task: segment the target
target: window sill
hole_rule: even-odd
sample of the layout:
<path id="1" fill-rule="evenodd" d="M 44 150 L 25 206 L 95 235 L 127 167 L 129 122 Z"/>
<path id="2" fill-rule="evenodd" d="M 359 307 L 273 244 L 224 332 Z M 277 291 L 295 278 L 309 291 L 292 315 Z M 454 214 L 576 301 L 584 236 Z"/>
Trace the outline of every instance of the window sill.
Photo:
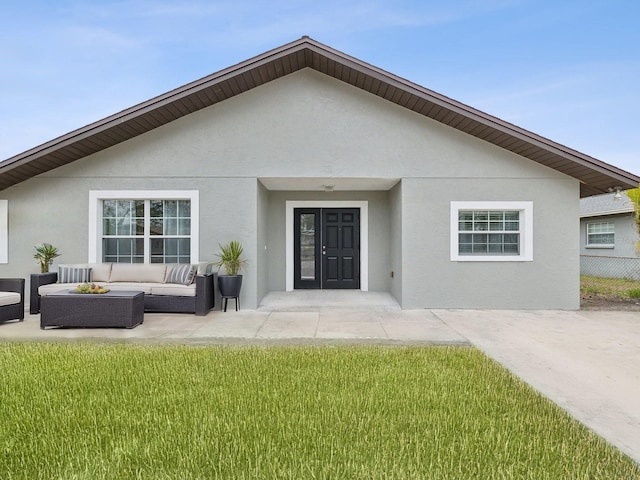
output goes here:
<path id="1" fill-rule="evenodd" d="M 614 249 L 615 247 L 615 245 L 605 244 L 607 245 L 585 245 L 585 248 L 588 249 Z"/>
<path id="2" fill-rule="evenodd" d="M 451 261 L 456 262 L 526 262 L 531 261 L 534 259 L 521 256 L 458 256 L 451 257 Z"/>

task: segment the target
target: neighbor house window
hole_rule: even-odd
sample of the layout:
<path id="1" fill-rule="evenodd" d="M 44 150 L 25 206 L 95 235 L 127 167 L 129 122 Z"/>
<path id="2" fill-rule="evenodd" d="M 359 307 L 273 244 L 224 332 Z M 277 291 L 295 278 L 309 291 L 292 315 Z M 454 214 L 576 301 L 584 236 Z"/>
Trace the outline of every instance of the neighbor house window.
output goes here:
<path id="1" fill-rule="evenodd" d="M 600 222 L 598 223 L 587 223 L 586 228 L 586 246 L 594 248 L 613 248 L 615 241 L 615 228 L 613 222 Z"/>
<path id="2" fill-rule="evenodd" d="M 458 261 L 529 261 L 533 259 L 532 230 L 532 202 L 451 202 L 451 260 Z"/>
<path id="3" fill-rule="evenodd" d="M 99 192 L 91 192 L 92 215 L 90 215 L 90 229 L 96 233 L 90 236 L 90 244 L 89 261 L 123 263 L 194 263 L 198 262 L 197 232 L 198 192 L 150 191 Z"/>

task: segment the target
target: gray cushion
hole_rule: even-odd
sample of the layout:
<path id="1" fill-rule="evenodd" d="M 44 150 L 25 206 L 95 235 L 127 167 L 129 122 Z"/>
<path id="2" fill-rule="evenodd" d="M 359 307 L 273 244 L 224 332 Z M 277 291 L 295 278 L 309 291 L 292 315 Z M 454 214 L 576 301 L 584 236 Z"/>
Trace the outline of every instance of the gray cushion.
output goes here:
<path id="1" fill-rule="evenodd" d="M 176 264 L 174 265 L 167 265 L 167 271 L 165 279 L 165 283 L 176 284 L 190 285 L 192 283 L 194 278 L 197 271 L 197 266 L 192 265 L 188 264 Z"/>
<path id="2" fill-rule="evenodd" d="M 166 272 L 166 264 L 145 264 L 139 263 L 135 264 L 113 263 L 109 282 L 135 282 L 158 283 L 163 283 Z"/>
<path id="3" fill-rule="evenodd" d="M 21 299 L 21 294 L 14 292 L 0 292 L 0 306 L 14 305 L 20 303 Z"/>
<path id="4" fill-rule="evenodd" d="M 167 283 L 163 284 L 156 284 L 152 286 L 151 290 L 151 294 L 155 295 L 170 296 L 178 296 L 195 297 L 197 292 L 196 291 L 196 285 L 192 284 L 187 286 L 182 284 L 172 284 Z"/>
<path id="5" fill-rule="evenodd" d="M 112 265 L 111 263 L 88 263 L 68 264 L 64 264 L 62 263 L 57 266 L 59 267 L 86 268 L 92 268 L 92 277 L 91 282 L 108 282 L 110 278 L 110 274 Z"/>
<path id="6" fill-rule="evenodd" d="M 79 267 L 63 266 L 59 266 L 58 277 L 58 283 L 77 283 L 92 282 L 92 268 L 88 267 Z"/>

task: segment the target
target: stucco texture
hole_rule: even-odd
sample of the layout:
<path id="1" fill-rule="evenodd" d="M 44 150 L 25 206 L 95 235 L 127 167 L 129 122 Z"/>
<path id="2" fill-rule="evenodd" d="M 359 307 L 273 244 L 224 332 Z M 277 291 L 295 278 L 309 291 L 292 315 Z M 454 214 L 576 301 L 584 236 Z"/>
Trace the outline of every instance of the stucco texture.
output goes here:
<path id="1" fill-rule="evenodd" d="M 90 190 L 199 190 L 200 200 L 199 241 L 200 261 L 213 259 L 218 243 L 237 238 L 243 242 L 248 263 L 243 285 L 242 306 L 255 309 L 266 291 L 284 289 L 285 201 L 326 198 L 324 192 L 299 191 L 296 179 L 323 178 L 394 179 L 391 190 L 333 191 L 334 199 L 369 201 L 369 290 L 391 291 L 404 308 L 578 308 L 578 181 L 312 70 L 305 69 L 259 87 L 110 148 L 7 189 L 1 195 L 9 200 L 9 264 L 1 266 L 3 276 L 26 276 L 37 271 L 31 246 L 46 241 L 59 247 L 65 263 L 86 261 L 88 252 L 88 198 Z M 449 260 L 449 202 L 464 200 L 534 201 L 534 261 L 526 262 L 460 264 Z M 287 189 L 269 190 L 264 179 L 283 178 Z"/>

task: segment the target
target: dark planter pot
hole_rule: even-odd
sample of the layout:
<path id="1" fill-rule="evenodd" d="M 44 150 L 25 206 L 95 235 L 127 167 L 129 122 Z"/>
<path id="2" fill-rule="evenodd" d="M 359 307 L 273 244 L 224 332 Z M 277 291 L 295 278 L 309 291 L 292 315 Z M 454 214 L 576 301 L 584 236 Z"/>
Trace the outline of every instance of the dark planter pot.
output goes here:
<path id="1" fill-rule="evenodd" d="M 228 297 L 232 298 L 239 297 L 242 283 L 242 275 L 218 275 L 218 281 L 220 293 L 222 297 Z"/>

